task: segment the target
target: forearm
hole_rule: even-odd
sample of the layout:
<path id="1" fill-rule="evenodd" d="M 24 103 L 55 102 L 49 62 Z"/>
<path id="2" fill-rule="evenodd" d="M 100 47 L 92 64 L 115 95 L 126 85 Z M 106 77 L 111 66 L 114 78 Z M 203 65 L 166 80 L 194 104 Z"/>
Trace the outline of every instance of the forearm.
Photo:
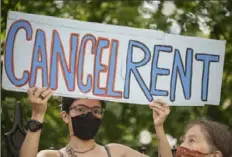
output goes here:
<path id="1" fill-rule="evenodd" d="M 171 148 L 166 137 L 165 132 L 163 126 L 164 125 L 156 127 L 155 126 L 156 133 L 158 140 L 158 150 L 161 157 L 173 157 L 172 153 Z"/>
<path id="2" fill-rule="evenodd" d="M 20 157 L 36 157 L 38 152 L 39 143 L 41 132 L 41 130 L 39 130 L 35 132 L 28 131 L 24 141 L 20 150 Z M 32 116 L 31 120 L 32 119 L 36 120 L 42 123 L 44 118 L 44 116 L 43 115 L 39 116 L 32 115 Z"/>

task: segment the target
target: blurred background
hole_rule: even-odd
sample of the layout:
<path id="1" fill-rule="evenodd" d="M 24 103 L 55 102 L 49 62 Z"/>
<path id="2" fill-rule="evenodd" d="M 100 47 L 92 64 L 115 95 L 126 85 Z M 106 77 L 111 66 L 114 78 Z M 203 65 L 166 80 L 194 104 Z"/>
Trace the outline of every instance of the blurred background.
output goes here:
<path id="1" fill-rule="evenodd" d="M 26 0 L 19 1 L 15 0 L 1 0 L 1 65 L 3 60 L 3 46 L 5 41 L 7 14 L 9 10 L 36 14 L 60 17 L 85 21 L 118 25 L 159 30 L 169 33 L 208 38 L 215 39 L 226 40 L 226 54 L 224 66 L 223 81 L 220 106 L 213 106 L 209 105 L 202 107 L 172 107 L 171 112 L 165 124 L 166 133 L 171 145 L 178 145 L 180 136 L 183 134 L 184 126 L 190 121 L 199 117 L 209 117 L 214 120 L 228 125 L 232 127 L 232 58 L 232 0 L 214 1 L 194 0 L 183 1 L 179 0 L 175 1 L 150 1 L 128 0 L 118 1 L 120 0 L 77 0 L 73 1 L 69 0 L 62 0 L 58 1 L 48 0 L 44 1 Z M 107 108 L 104 119 L 96 140 L 99 144 L 116 143 L 120 143 L 131 147 L 138 150 L 144 144 L 147 148 L 149 156 L 156 156 L 157 146 L 157 141 L 153 124 L 152 113 L 147 105 L 122 104 L 109 102 Z M 60 148 L 65 146 L 68 140 L 68 129 L 59 116 L 60 108 L 59 98 L 53 97 L 49 102 L 48 110 L 46 115 L 40 143 L 40 149 L 47 149 L 51 147 Z M 31 108 L 27 101 L 27 97 L 25 93 L 11 92 L 1 89 L 2 96 L 1 129 L 1 153 L 2 157 L 6 157 L 6 147 L 3 136 L 7 132 L 11 129 L 14 117 L 14 112 L 16 101 L 20 101 L 23 105 L 23 115 L 25 126 L 31 115 Z"/>

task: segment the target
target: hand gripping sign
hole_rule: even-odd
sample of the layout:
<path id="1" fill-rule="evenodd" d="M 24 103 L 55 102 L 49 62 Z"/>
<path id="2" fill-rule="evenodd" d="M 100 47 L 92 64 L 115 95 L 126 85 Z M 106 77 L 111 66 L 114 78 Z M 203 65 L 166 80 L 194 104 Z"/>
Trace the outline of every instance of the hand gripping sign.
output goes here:
<path id="1" fill-rule="evenodd" d="M 140 104 L 147 104 L 156 98 L 161 97 L 172 105 L 191 106 L 209 104 L 213 104 L 218 105 L 220 101 L 221 88 L 224 58 L 225 52 L 225 41 L 214 40 L 201 38 L 167 34 L 161 31 L 158 31 L 117 26 L 79 21 L 46 16 L 28 14 L 17 12 L 9 12 L 7 23 L 7 31 L 5 45 L 3 76 L 3 88 L 8 90 L 21 91 L 25 91 L 30 87 L 50 87 L 53 91 L 54 95 L 74 97 L 83 97 L 94 98 L 112 101 Z"/>

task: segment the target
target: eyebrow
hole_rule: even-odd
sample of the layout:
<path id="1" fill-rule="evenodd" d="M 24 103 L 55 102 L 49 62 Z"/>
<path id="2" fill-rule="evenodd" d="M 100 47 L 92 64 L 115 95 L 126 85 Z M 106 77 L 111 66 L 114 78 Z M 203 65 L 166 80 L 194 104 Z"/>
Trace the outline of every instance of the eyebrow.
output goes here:
<path id="1" fill-rule="evenodd" d="M 188 135 L 188 137 L 197 138 L 197 136 L 193 134 L 189 134 L 191 135 Z"/>
<path id="2" fill-rule="evenodd" d="M 191 134 L 187 136 L 189 138 L 197 138 L 197 136 L 193 134 Z M 185 138 L 186 139 L 186 135 L 182 136 L 181 135 L 180 139 L 182 142 Z"/>

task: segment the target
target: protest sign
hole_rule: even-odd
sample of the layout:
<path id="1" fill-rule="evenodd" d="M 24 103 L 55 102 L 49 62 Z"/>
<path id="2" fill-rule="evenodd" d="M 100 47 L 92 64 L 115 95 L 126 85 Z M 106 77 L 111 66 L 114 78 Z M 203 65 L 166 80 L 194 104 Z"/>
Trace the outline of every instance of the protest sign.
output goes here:
<path id="1" fill-rule="evenodd" d="M 225 41 L 200 38 L 168 34 L 161 31 L 150 30 L 102 24 L 45 16 L 28 14 L 17 12 L 9 12 L 7 23 L 7 32 L 5 44 L 4 64 L 3 73 L 3 88 L 8 90 L 21 91 L 25 91 L 30 87 L 50 87 L 53 91 L 54 95 L 74 97 L 81 97 L 94 98 L 112 101 L 142 104 L 147 104 L 156 98 L 161 97 L 172 105 L 191 106 L 207 104 L 213 104 L 218 105 L 220 101 L 221 86 L 225 51 Z"/>

